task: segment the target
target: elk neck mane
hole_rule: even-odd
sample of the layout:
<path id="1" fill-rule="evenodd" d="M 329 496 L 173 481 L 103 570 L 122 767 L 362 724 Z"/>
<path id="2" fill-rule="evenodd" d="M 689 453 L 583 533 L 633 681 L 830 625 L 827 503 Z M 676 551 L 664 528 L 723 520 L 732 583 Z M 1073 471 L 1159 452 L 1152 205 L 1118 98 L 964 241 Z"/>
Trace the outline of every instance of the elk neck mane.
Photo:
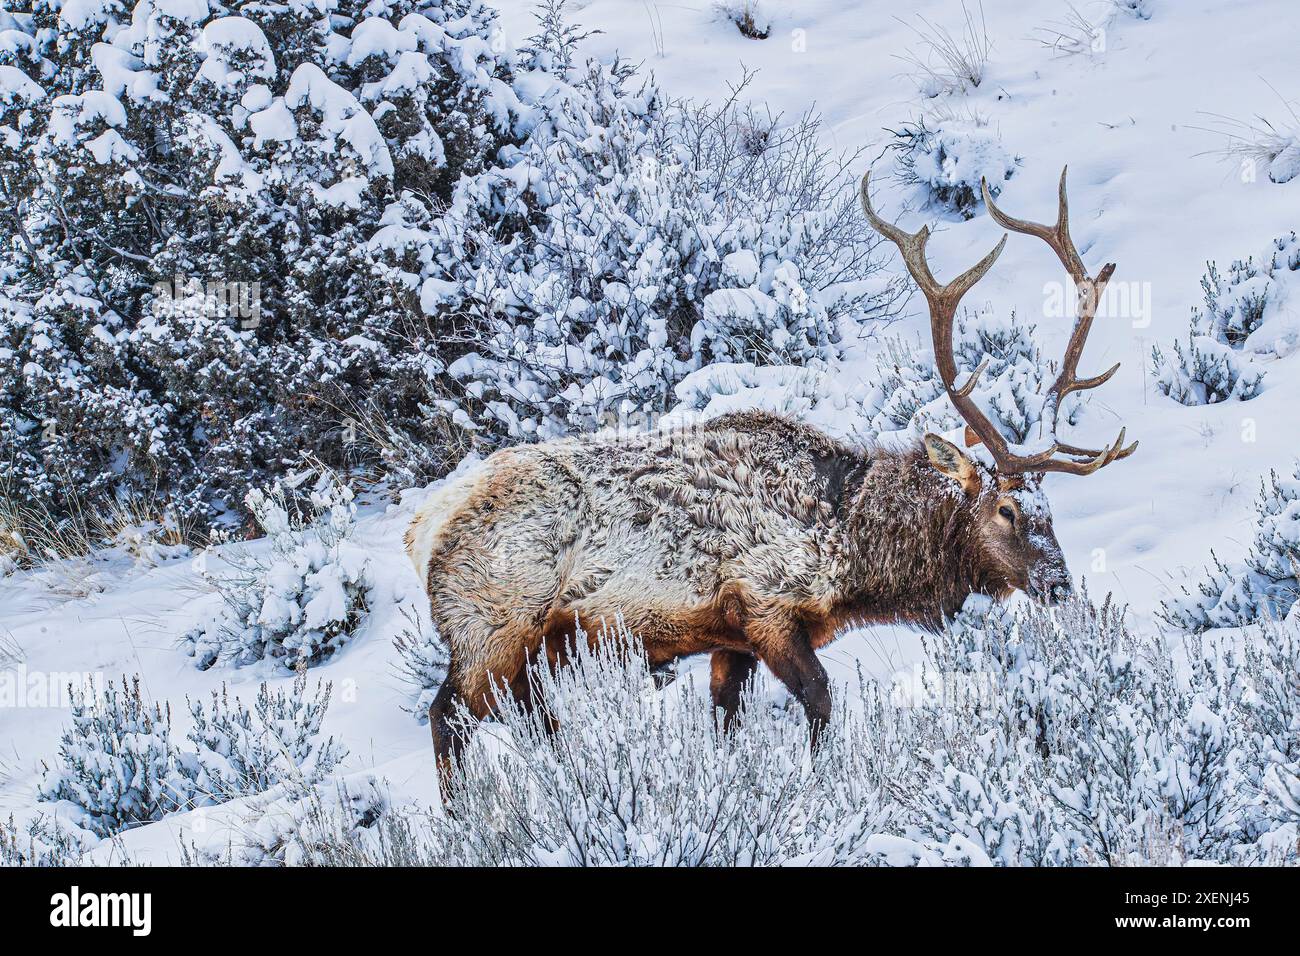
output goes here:
<path id="1" fill-rule="evenodd" d="M 1011 589 L 982 559 L 974 518 L 982 497 L 965 495 L 953 481 L 936 473 L 919 443 L 899 450 L 872 448 L 862 450 L 861 482 L 844 488 L 841 549 L 846 559 L 843 623 L 903 622 L 931 630 L 941 629 L 944 617 L 954 615 L 972 592 L 1004 597 Z"/>

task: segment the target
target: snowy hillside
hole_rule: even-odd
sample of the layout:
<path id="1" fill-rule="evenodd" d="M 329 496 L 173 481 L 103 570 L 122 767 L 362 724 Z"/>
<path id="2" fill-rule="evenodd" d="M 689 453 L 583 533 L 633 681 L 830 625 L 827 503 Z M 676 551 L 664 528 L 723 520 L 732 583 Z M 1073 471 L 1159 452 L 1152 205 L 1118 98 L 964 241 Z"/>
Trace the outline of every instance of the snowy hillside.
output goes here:
<path id="1" fill-rule="evenodd" d="M 1067 165 L 1072 234 L 1087 268 L 1118 265 L 1080 363 L 1081 376 L 1121 369 L 1060 416 L 1069 442 L 1104 449 L 1122 428 L 1140 449 L 1087 477 L 1049 473 L 1043 485 L 1067 564 L 1092 601 L 1126 606 L 1123 623 L 1065 608 L 1056 620 L 1017 593 L 1008 619 L 976 599 L 944 639 L 892 624 L 852 630 L 822 650 L 841 721 L 880 743 L 878 756 L 845 731 L 830 750 L 844 779 L 794 785 L 808 757 L 800 705 L 766 677 L 748 735 L 677 775 L 657 757 L 659 719 L 679 729 L 678 750 L 707 749 L 708 656 L 684 659 L 667 687 L 598 654 L 556 690 L 568 743 L 625 745 L 643 759 L 664 827 L 707 831 L 676 789 L 725 790 L 740 765 L 751 793 L 801 795 L 771 837 L 716 850 L 709 862 L 1122 862 L 1144 838 L 1152 861 L 1295 862 L 1300 821 L 1300 430 L 1300 81 L 1295 52 L 1300 10 L 1292 0 L 1123 0 L 1083 3 L 1002 0 L 918 2 L 585 0 L 563 8 L 582 31 L 545 46 L 532 0 L 473 3 L 291 3 L 274 30 L 247 4 L 141 0 L 133 24 L 126 4 L 6 2 L 0 12 L 0 184 L 32 200 L 6 211 L 0 334 L 0 543 L 0 821 L 12 815 L 0 861 L 291 862 L 340 844 L 336 862 L 440 858 L 455 862 L 693 862 L 692 849 L 645 831 L 564 843 L 519 851 L 443 818 L 425 711 L 447 664 L 402 538 L 421 504 L 496 448 L 645 415 L 679 425 L 750 406 L 792 413 L 842 438 L 901 444 L 934 429 L 957 441 L 963 428 L 936 379 L 926 309 L 893 249 L 866 229 L 854 185 L 869 167 L 876 210 L 909 230 L 931 223 L 930 266 L 942 281 L 970 268 L 1003 237 L 978 195 L 983 174 L 1007 214 L 1050 223 Z M 1028 443 L 1072 328 L 1067 276 L 1044 243 L 1012 234 L 999 261 L 963 302 L 958 363 L 967 373 L 991 356 L 978 397 L 1012 441 Z M 480 803 L 505 819 L 527 812 L 492 760 L 562 791 L 587 779 L 520 717 L 482 727 L 467 773 Z M 1085 744 L 1061 743 L 1054 767 L 1007 727 L 1053 695 L 1048 724 L 1099 708 L 1098 737 L 1131 726 L 1143 769 L 1111 790 Z M 825 150 L 823 177 L 783 203 L 784 165 L 738 161 L 699 129 L 740 118 L 785 158 L 799 155 L 801 136 Z M 231 263 L 257 262 L 261 317 L 211 311 L 212 289 L 168 292 L 169 312 L 130 313 L 160 276 L 226 276 Z M 907 705 L 930 691 L 925 669 L 990 683 L 974 705 L 965 755 Z M 150 133 L 184 95 L 168 78 L 205 71 L 187 106 L 205 117 L 160 160 Z M 917 804 L 854 791 L 892 759 L 941 797 Z M 938 28 L 988 45 L 975 79 L 952 75 L 930 46 Z M 167 489 L 168 508 L 130 512 L 87 532 L 69 500 L 104 510 L 149 488 Z M 1088 841 L 1095 808 L 1125 806 L 1135 822 L 1109 860 Z M 429 842 L 380 847 L 381 817 L 433 828 Z M 68 683 L 103 692 L 114 682 L 117 716 L 76 709 Z M 48 30 L 81 37 L 86 55 L 55 56 Z M 79 550 L 34 535 L 56 525 L 92 542 Z M 294 24 L 312 24 L 324 54 L 296 50 Z M 755 799 L 725 812 L 781 815 L 780 800 Z M 1092 792 L 1062 790 L 1066 777 L 1100 780 Z M 162 239 L 132 244 L 159 214 Z M 211 547 L 186 530 L 217 526 Z M 40 193 L 37 168 L 63 192 Z"/>

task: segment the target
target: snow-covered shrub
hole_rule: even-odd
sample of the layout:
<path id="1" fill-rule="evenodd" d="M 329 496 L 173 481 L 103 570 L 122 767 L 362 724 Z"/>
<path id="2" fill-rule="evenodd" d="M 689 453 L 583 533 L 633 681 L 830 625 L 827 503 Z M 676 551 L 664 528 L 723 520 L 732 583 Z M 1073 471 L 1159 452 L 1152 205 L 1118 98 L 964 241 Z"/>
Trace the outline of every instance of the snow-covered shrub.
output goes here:
<path id="1" fill-rule="evenodd" d="M 1245 657 L 1251 690 L 1242 696 L 1240 707 L 1246 718 L 1246 733 L 1251 760 L 1246 763 L 1246 781 L 1252 796 L 1252 815 L 1247 826 L 1257 840 L 1262 858 L 1267 862 L 1273 854 L 1294 854 L 1300 842 L 1300 633 L 1295 626 L 1269 626 L 1262 628 L 1262 641 L 1246 645 Z"/>
<path id="2" fill-rule="evenodd" d="M 573 67 L 579 45 L 585 40 L 603 31 L 586 30 L 569 18 L 568 0 L 539 0 L 534 6 L 533 15 L 537 23 L 536 32 L 528 38 L 520 52 L 519 67 L 565 77 Z"/>
<path id="3" fill-rule="evenodd" d="M 186 736 L 196 750 L 179 755 L 178 768 L 193 794 L 215 803 L 259 793 L 283 784 L 289 791 L 307 790 L 317 785 L 347 754 L 347 749 L 332 738 L 318 740 L 333 685 L 318 683 L 314 693 L 308 698 L 305 673 L 296 676 L 289 690 L 271 691 L 266 683 L 261 684 L 251 712 L 236 696 L 232 702 L 224 684 L 220 691 L 213 690 L 207 708 L 202 701 L 187 701 L 194 725 Z"/>
<path id="4" fill-rule="evenodd" d="M 1184 405 L 1210 404 L 1233 399 L 1252 399 L 1260 390 L 1264 374 L 1256 359 L 1285 355 L 1294 348 L 1300 330 L 1285 321 L 1281 310 L 1292 286 L 1300 289 L 1300 241 L 1294 232 L 1275 239 L 1257 264 L 1254 258 L 1233 261 L 1225 278 L 1211 261 L 1201 281 L 1205 307 L 1193 307 L 1186 350 L 1175 341 L 1173 355 L 1166 355 L 1157 345 L 1153 350 L 1153 368 L 1158 389 Z"/>
<path id="5" fill-rule="evenodd" d="M 120 686 L 110 681 L 100 695 L 79 694 L 72 705 L 72 725 L 61 737 L 57 765 L 46 769 L 38 788 L 38 800 L 57 802 L 77 825 L 104 838 L 127 828 L 159 820 L 163 815 L 186 805 L 189 796 L 185 781 L 177 773 L 175 744 L 171 737 L 170 710 L 144 702 L 137 677 L 128 682 L 124 676 Z"/>
<path id="6" fill-rule="evenodd" d="M 472 445 L 598 426 L 611 408 L 663 411 L 676 381 L 713 359 L 800 363 L 836 352 L 841 319 L 885 318 L 900 286 L 874 268 L 875 238 L 857 211 L 846 158 L 822 151 L 815 118 L 787 125 L 728 103 L 714 109 L 669 102 L 625 65 L 575 67 L 574 47 L 584 34 L 564 23 L 560 1 L 543 10 L 539 32 L 519 54 L 503 50 L 495 15 L 478 0 L 409 0 L 329 12 L 317 4 L 246 4 L 236 8 L 95 1 L 70 18 L 45 5 L 14 21 L 0 53 L 0 166 L 9 243 L 0 253 L 0 445 L 0 480 L 59 516 L 135 494 L 161 496 L 184 528 L 246 520 L 247 492 L 316 458 L 334 467 L 377 467 L 404 484 L 439 476 Z"/>
<path id="7" fill-rule="evenodd" d="M 451 813 L 392 805 L 369 785 L 266 800 L 246 850 L 247 861 L 342 864 L 601 865 L 709 864 L 916 865 L 1096 865 L 1201 861 L 1293 863 L 1297 860 L 1297 715 L 1300 638 L 1294 630 L 1243 650 L 1230 639 L 1194 639 L 1172 652 L 1163 642 L 1131 633 L 1118 607 L 1092 605 L 1085 596 L 1051 609 L 1033 605 L 1012 611 L 974 597 L 943 633 L 928 639 L 923 673 L 888 687 L 859 678 L 857 689 L 836 687 L 833 714 L 811 758 L 804 716 L 760 669 L 749 689 L 738 724 L 725 734 L 704 690 L 687 678 L 658 689 L 639 643 L 619 625 L 603 629 L 594 650 L 581 634 L 568 667 L 534 669 L 531 695 L 538 709 L 526 713 L 504 695 L 498 723 L 473 734 L 452 782 Z"/>
<path id="8" fill-rule="evenodd" d="M 932 643 L 931 657 L 940 675 L 976 680 L 977 693 L 944 696 L 931 710 L 943 751 L 932 748 L 909 803 L 923 811 L 920 836 L 941 846 L 956 837 L 975 863 L 983 861 L 976 849 L 995 862 L 1053 864 L 1156 862 L 1213 859 L 1227 862 L 1250 837 L 1245 828 L 1250 806 L 1239 768 L 1248 754 L 1239 704 L 1247 676 L 1240 658 L 1222 644 L 1194 641 L 1184 651 L 1189 664 L 1180 674 L 1161 643 L 1136 636 L 1124 626 L 1122 611 L 1106 603 L 1096 608 L 1085 597 L 1052 610 L 1032 606 L 1017 616 L 984 613 L 975 598 L 967 615 Z"/>
<path id="9" fill-rule="evenodd" d="M 267 539 L 268 555 L 243 551 L 224 556 L 230 570 L 217 572 L 204 560 L 199 569 L 211 587 L 219 593 L 223 601 L 217 615 L 193 628 L 181 640 L 201 670 L 220 664 L 244 665 L 268 658 L 287 671 L 319 663 L 341 648 L 362 623 L 369 608 L 370 562 L 367 553 L 349 539 L 356 521 L 351 489 L 325 476 L 300 508 L 289 498 L 285 488 L 277 483 L 268 493 L 256 488 L 249 493 L 246 504 Z"/>
<path id="10" fill-rule="evenodd" d="M 959 370 L 972 373 L 987 361 L 974 393 L 976 400 L 991 413 L 989 417 L 1010 441 L 1017 444 L 1028 443 L 1049 432 L 1051 423 L 1043 421 L 1045 396 L 1055 377 L 1055 371 L 1043 355 L 1034 338 L 1036 326 L 1017 321 L 1015 311 L 1003 316 L 986 310 L 976 313 L 967 311 L 958 315 L 954 332 L 954 352 Z M 1059 423 L 1074 425 L 1079 420 L 1083 406 L 1077 394 L 1066 396 L 1057 416 Z"/>
<path id="11" fill-rule="evenodd" d="M 789 416 L 815 424 L 833 434 L 850 434 L 859 420 L 865 384 L 848 382 L 818 361 L 805 366 L 760 366 L 749 363 L 716 362 L 687 375 L 674 389 L 678 402 L 666 415 L 620 422 L 620 426 L 648 427 L 669 430 L 686 427 L 732 412 L 759 409 Z"/>
<path id="12" fill-rule="evenodd" d="M 963 118 L 952 116 L 933 121 L 932 129 L 923 116 L 903 125 L 894 135 L 899 177 L 905 182 L 920 187 L 929 205 L 958 214 L 964 219 L 972 219 L 982 205 L 981 178 L 986 178 L 992 195 L 996 198 L 1004 182 L 1013 176 L 1021 160 L 1005 148 L 996 130 L 978 117 Z"/>
<path id="13" fill-rule="evenodd" d="M 882 437 L 897 434 L 907 438 L 917 438 L 926 431 L 944 432 L 960 426 L 961 418 L 948 400 L 932 356 L 928 350 L 898 338 L 888 340 L 875 359 L 875 372 L 870 378 L 870 387 L 863 399 L 864 430 L 868 437 Z"/>
<path id="14" fill-rule="evenodd" d="M 238 865 L 275 866 L 314 866 L 402 864 L 395 856 L 402 849 L 391 842 L 392 835 L 399 830 L 391 824 L 390 803 L 386 785 L 373 776 L 367 774 L 331 784 L 320 784 L 305 792 L 296 791 L 259 802 L 236 850 Z M 417 861 L 407 858 L 408 865 Z"/>
<path id="15" fill-rule="evenodd" d="M 397 667 L 399 677 L 410 688 L 412 700 L 410 710 L 419 722 L 426 723 L 428 710 L 438 689 L 446 676 L 449 659 L 449 650 L 446 644 L 431 626 L 426 626 L 414 612 L 403 609 L 407 624 L 393 641 L 399 656 Z"/>
<path id="16" fill-rule="evenodd" d="M 23 827 L 0 827 L 0 856 L 37 863 L 62 861 L 83 851 L 98 838 L 110 837 L 124 829 L 158 820 L 169 813 L 274 791 L 271 799 L 294 799 L 321 786 L 348 752 L 332 738 L 320 740 L 320 727 L 329 703 L 330 685 L 319 686 L 308 696 L 305 675 L 299 674 L 289 690 L 272 691 L 263 683 L 251 711 L 223 690 L 213 692 L 210 705 L 188 701 L 193 725 L 187 736 L 192 749 L 172 737 L 170 705 L 145 704 L 137 677 L 119 686 L 110 681 L 99 696 L 82 695 L 73 700 L 72 725 L 63 734 L 55 767 L 47 766 L 38 788 L 38 800 L 54 803 L 53 819 L 33 818 Z"/>
<path id="17" fill-rule="evenodd" d="M 1300 241 L 1294 232 L 1275 239 L 1257 266 L 1253 257 L 1232 262 L 1227 278 L 1221 276 L 1213 262 L 1207 263 L 1207 271 L 1201 282 L 1204 295 L 1204 310 L 1194 309 L 1191 322 L 1193 331 L 1238 349 L 1260 351 L 1273 343 L 1267 342 L 1252 342 L 1252 337 L 1264 324 L 1269 314 L 1269 306 L 1280 298 L 1279 284 L 1293 281 L 1288 274 L 1300 270 Z"/>
<path id="18" fill-rule="evenodd" d="M 27 820 L 25 824 L 19 824 L 11 813 L 7 821 L 0 820 L 0 867 L 11 866 L 64 867 L 84 865 L 86 848 L 84 840 L 74 831 L 62 825 L 56 820 L 39 814 Z"/>
<path id="19" fill-rule="evenodd" d="M 955 324 L 953 350 L 961 385 L 983 364 L 984 368 L 972 396 L 1010 443 L 1023 444 L 1037 440 L 1044 429 L 1045 395 L 1055 376 L 1033 337 L 1036 327 L 1018 321 L 1014 312 L 1004 317 L 988 311 L 960 313 Z M 943 432 L 962 427 L 962 420 L 950 402 L 929 349 L 917 348 L 902 340 L 892 340 L 876 358 L 876 372 L 862 405 L 867 437 L 919 437 L 927 431 Z M 1075 396 L 1068 396 L 1060 412 L 1059 423 L 1076 425 L 1085 405 Z"/>
<path id="20" fill-rule="evenodd" d="M 1159 346 L 1153 346 L 1152 360 L 1156 388 L 1182 405 L 1205 405 L 1236 399 L 1245 401 L 1255 397 L 1262 387 L 1264 371 L 1254 366 L 1248 356 L 1208 337 L 1192 334 L 1185 351 L 1180 341 L 1173 341 L 1173 356 L 1166 356 Z"/>
<path id="21" fill-rule="evenodd" d="M 717 107 L 667 102 L 649 80 L 637 77 L 626 65 L 593 63 L 539 97 L 536 124 L 525 146 L 503 152 L 504 166 L 458 192 L 445 222 L 455 226 L 431 256 L 449 271 L 424 280 L 425 308 L 452 308 L 469 316 L 475 342 L 450 368 L 476 405 L 476 418 L 500 436 L 518 441 L 596 427 L 628 411 L 657 416 L 667 409 L 675 383 L 712 360 L 796 365 L 838 354 L 841 319 L 887 319 L 901 287 L 881 274 L 873 256 L 880 240 L 865 227 L 848 174 L 854 155 L 834 155 L 817 146 L 819 121 L 811 115 L 789 125 L 739 106 L 737 96 Z M 516 239 L 504 244 L 490 231 L 497 208 L 515 218 Z"/>
<path id="22" fill-rule="evenodd" d="M 1016 618 L 986 597 L 973 596 L 939 636 L 924 638 L 928 657 L 919 674 L 914 674 L 905 700 L 917 709 L 918 760 L 894 790 L 904 808 L 903 833 L 951 865 L 1076 865 L 1085 839 L 1053 792 L 1041 700 L 1026 691 L 1029 680 L 1045 678 L 1042 656 L 1021 631 L 1029 622 Z M 1081 641 L 1094 637 L 1089 627 L 1080 634 Z"/>
<path id="23" fill-rule="evenodd" d="M 1171 624 L 1182 629 L 1197 631 L 1221 627 L 1231 627 L 1286 618 L 1300 601 L 1300 466 L 1288 477 L 1281 477 L 1274 470 L 1263 484 L 1256 505 L 1256 524 L 1252 542 L 1244 561 L 1239 564 L 1226 565 L 1211 553 L 1214 568 L 1207 568 L 1206 580 L 1198 584 L 1195 595 L 1184 587 L 1183 594 L 1163 603 L 1161 615 Z"/>
<path id="24" fill-rule="evenodd" d="M 749 363 L 715 363 L 688 375 L 675 390 L 680 403 L 657 423 L 670 428 L 742 409 L 755 407 L 793 416 L 854 439 L 876 441 L 915 440 L 928 431 L 943 433 L 962 427 L 963 421 L 948 399 L 929 348 L 898 338 L 886 338 L 874 358 L 874 372 L 850 386 L 815 362 L 803 368 L 762 368 Z M 981 365 L 985 367 L 973 396 L 1011 443 L 1022 444 L 1038 440 L 1043 424 L 1044 396 L 1055 375 L 1034 340 L 1035 326 L 1019 322 L 1013 312 L 1006 319 L 987 312 L 959 315 L 954 336 L 954 351 L 961 383 Z M 1068 396 L 1059 415 L 1060 424 L 1077 424 L 1086 405 L 1076 396 Z"/>
<path id="25" fill-rule="evenodd" d="M 735 24 L 741 34 L 752 39 L 765 39 L 770 35 L 772 24 L 771 18 L 759 0 L 716 0 L 713 6 L 716 14 Z"/>

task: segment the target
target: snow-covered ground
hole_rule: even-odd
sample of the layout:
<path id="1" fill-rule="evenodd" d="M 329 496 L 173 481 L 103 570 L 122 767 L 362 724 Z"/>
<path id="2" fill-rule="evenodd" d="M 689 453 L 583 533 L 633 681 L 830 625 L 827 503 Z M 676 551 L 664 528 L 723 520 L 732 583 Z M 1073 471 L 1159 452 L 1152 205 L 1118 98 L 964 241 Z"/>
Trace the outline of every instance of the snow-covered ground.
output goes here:
<path id="1" fill-rule="evenodd" d="M 1255 494 L 1270 469 L 1289 470 L 1297 451 L 1300 368 L 1291 350 L 1300 327 L 1300 300 L 1275 302 L 1271 328 L 1281 341 L 1259 398 L 1187 408 L 1158 393 L 1151 378 L 1150 348 L 1185 338 L 1207 259 L 1225 263 L 1258 252 L 1300 224 L 1300 186 L 1244 174 L 1239 160 L 1205 154 L 1223 146 L 1214 117 L 1289 116 L 1281 97 L 1300 97 L 1295 42 L 1300 32 L 1300 8 L 1291 0 L 1152 0 L 1150 20 L 1113 16 L 1097 51 L 1065 56 L 1044 46 L 1036 29 L 1062 19 L 1068 8 L 1054 0 L 983 0 L 992 50 L 985 78 L 961 103 L 985 117 L 1020 163 L 998 202 L 1010 213 L 1042 221 L 1054 215 L 1057 177 L 1068 163 L 1073 235 L 1087 265 L 1119 264 L 1112 285 L 1132 292 L 1136 306 L 1098 319 L 1081 364 L 1086 375 L 1122 361 L 1121 371 L 1097 394 L 1075 440 L 1100 447 L 1123 426 L 1142 444 L 1135 456 L 1085 479 L 1056 475 L 1047 480 L 1056 529 L 1074 574 L 1097 596 L 1113 591 L 1139 627 L 1158 628 L 1153 614 L 1179 585 L 1197 580 L 1212 548 L 1226 562 L 1241 558 L 1250 542 Z M 745 94 L 791 117 L 811 108 L 823 114 L 828 145 L 880 158 L 893 130 L 927 110 L 904 52 L 918 47 L 915 16 L 957 27 L 961 8 L 954 0 L 923 0 L 910 4 L 762 0 L 772 26 L 766 40 L 746 39 L 710 4 L 595 0 L 573 6 L 581 25 L 603 31 L 583 42 L 588 53 L 640 61 L 670 94 L 719 100 L 747 68 L 758 71 Z M 0 578 L 0 637 L 32 681 L 59 684 L 66 673 L 139 674 L 148 698 L 170 702 L 178 728 L 190 718 L 183 703 L 225 683 L 249 700 L 263 679 L 281 687 L 292 680 L 255 667 L 197 670 L 177 640 L 217 605 L 187 554 L 115 554 Z M 411 492 L 400 503 L 362 499 L 356 541 L 370 553 L 376 588 L 368 621 L 344 650 L 311 673 L 335 684 L 325 728 L 351 751 L 338 773 L 383 777 L 397 800 L 437 803 L 429 732 L 406 711 L 412 695 L 397 673 L 393 638 L 408 624 L 402 612 L 424 602 L 421 584 L 402 553 L 401 536 L 424 492 Z M 43 763 L 52 761 L 70 713 L 22 690 L 16 706 L 0 707 L 0 815 L 31 813 Z M 1033 318 L 1046 356 L 1061 355 L 1070 323 L 1042 316 L 1049 285 L 1063 279 L 1056 260 L 1042 243 L 1014 236 L 996 267 L 968 298 L 969 304 Z M 131 831 L 96 852 L 106 862 L 124 850 L 138 862 L 175 862 L 184 843 L 220 847 L 243 827 L 237 806 L 183 814 Z M 849 681 L 857 668 L 884 680 L 920 658 L 920 642 L 903 628 L 881 627 L 847 634 L 821 654 L 834 681 Z M 935 274 L 948 278 L 972 264 L 996 243 L 1002 231 L 982 213 L 969 221 L 944 216 L 929 248 Z M 883 175 L 873 188 L 876 207 L 911 229 L 938 214 L 917 208 L 915 190 Z M 845 389 L 873 375 L 875 342 L 861 341 L 833 372 Z M 530 2 L 497 0 L 509 44 L 534 32 Z M 898 332 L 929 346 L 922 302 L 916 295 Z"/>

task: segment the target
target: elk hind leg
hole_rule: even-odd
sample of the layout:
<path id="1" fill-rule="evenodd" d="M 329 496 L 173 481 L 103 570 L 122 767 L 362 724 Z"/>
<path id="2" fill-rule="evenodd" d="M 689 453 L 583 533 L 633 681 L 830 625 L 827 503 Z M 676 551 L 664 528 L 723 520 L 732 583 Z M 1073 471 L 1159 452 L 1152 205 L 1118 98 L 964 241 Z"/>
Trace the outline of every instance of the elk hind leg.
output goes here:
<path id="1" fill-rule="evenodd" d="M 445 806 L 449 806 L 452 775 L 468 740 L 469 728 L 457 727 L 452 718 L 455 708 L 459 705 L 472 721 L 482 721 L 498 710 L 503 682 L 524 708 L 531 709 L 531 699 L 527 682 L 527 661 L 540 642 L 540 633 L 532 641 L 527 634 L 520 634 L 518 641 L 507 638 L 498 645 L 498 664 L 484 668 L 475 667 L 467 671 L 462 667 L 458 667 L 454 650 L 448 674 L 429 709 L 429 719 L 442 798 Z"/>
<path id="2" fill-rule="evenodd" d="M 744 652 L 728 650 L 720 650 L 712 652 L 710 689 L 714 707 L 723 709 L 724 729 L 730 731 L 734 725 L 746 684 L 752 676 L 757 667 L 758 661 L 753 655 Z"/>
<path id="3" fill-rule="evenodd" d="M 437 692 L 428 712 L 429 722 L 435 755 L 436 769 L 441 797 L 445 806 L 450 806 L 451 778 L 466 742 L 463 733 L 454 726 L 451 719 L 454 710 L 462 699 L 456 690 L 454 679 L 449 673 Z"/>

